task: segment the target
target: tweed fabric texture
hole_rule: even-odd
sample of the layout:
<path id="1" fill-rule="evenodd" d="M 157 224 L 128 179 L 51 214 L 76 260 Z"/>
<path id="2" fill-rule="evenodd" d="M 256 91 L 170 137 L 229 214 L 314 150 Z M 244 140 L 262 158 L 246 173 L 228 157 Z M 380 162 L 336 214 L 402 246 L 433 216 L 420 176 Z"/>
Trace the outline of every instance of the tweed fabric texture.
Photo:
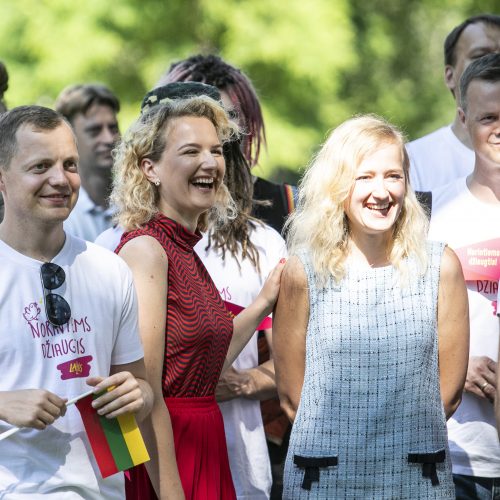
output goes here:
<path id="1" fill-rule="evenodd" d="M 360 270 L 348 265 L 344 279 L 338 285 L 331 279 L 323 289 L 318 287 L 308 254 L 299 255 L 306 271 L 309 290 L 310 314 L 306 337 L 306 358 L 304 383 L 285 465 L 284 498 L 339 499 L 347 498 L 370 499 L 453 499 L 454 493 L 447 441 L 446 421 L 440 395 L 438 363 L 437 306 L 440 266 L 444 245 L 436 242 L 428 242 L 429 267 L 425 275 L 418 275 L 415 261 L 409 258 L 410 279 L 406 286 L 399 283 L 399 274 L 392 266 Z M 409 454 L 417 457 L 423 454 L 435 454 L 443 462 L 433 465 L 409 462 Z M 304 466 L 304 458 L 313 458 L 310 469 Z M 433 486 L 430 474 L 432 469 L 439 484 Z M 336 465 L 314 467 L 315 463 Z"/>

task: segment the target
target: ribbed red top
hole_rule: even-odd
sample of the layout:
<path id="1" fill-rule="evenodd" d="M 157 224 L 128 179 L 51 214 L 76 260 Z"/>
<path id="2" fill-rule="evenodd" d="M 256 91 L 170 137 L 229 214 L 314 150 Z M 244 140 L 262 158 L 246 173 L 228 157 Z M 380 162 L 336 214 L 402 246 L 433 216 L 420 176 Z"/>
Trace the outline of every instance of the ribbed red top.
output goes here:
<path id="1" fill-rule="evenodd" d="M 233 331 L 232 318 L 226 309 L 218 291 L 204 266 L 192 248 L 201 238 L 200 233 L 192 233 L 176 222 L 159 213 L 140 229 L 125 233 L 115 251 L 117 254 L 125 243 L 136 237 L 146 235 L 154 237 L 162 246 L 168 258 L 168 276 L 167 315 L 165 331 L 165 358 L 163 372 L 163 393 L 165 397 L 198 397 L 214 395 Z"/>

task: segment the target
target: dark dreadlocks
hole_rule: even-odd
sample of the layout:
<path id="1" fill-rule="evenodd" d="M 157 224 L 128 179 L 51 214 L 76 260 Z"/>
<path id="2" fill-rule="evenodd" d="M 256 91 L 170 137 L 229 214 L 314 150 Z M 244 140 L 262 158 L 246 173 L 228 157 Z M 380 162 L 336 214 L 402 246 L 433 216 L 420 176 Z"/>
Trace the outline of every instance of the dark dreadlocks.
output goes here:
<path id="1" fill-rule="evenodd" d="M 252 167 L 257 164 L 261 148 L 266 143 L 264 123 L 260 104 L 252 84 L 246 75 L 240 70 L 228 64 L 216 55 L 196 55 L 172 64 L 167 72 L 160 80 L 159 85 L 172 82 L 185 81 L 195 81 L 205 83 L 216 87 L 221 91 L 227 93 L 236 111 L 245 135 L 243 153 Z"/>
<path id="2" fill-rule="evenodd" d="M 255 91 L 249 79 L 238 69 L 224 62 L 220 57 L 213 55 L 197 55 L 172 64 L 169 69 L 161 78 L 158 85 L 162 85 L 175 82 L 200 82 L 217 87 L 219 91 L 227 93 L 238 115 L 237 118 L 243 130 L 243 145 L 241 139 L 224 144 L 224 154 L 226 162 L 226 173 L 225 182 L 237 206 L 238 214 L 235 220 L 224 228 L 210 234 L 208 245 L 221 250 L 223 258 L 227 249 L 238 262 L 239 246 L 240 244 L 242 259 L 248 258 L 260 273 L 258 252 L 250 239 L 251 230 L 261 222 L 251 216 L 253 200 L 253 183 L 250 168 L 257 163 L 260 152 L 261 145 L 265 143 L 265 131 L 261 108 Z"/>

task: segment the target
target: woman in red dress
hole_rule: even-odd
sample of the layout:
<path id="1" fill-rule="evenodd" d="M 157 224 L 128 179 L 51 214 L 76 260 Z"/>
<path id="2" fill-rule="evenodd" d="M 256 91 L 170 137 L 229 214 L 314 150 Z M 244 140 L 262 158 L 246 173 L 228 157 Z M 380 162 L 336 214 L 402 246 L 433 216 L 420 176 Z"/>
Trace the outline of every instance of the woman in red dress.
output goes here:
<path id="1" fill-rule="evenodd" d="M 149 380 L 155 393 L 155 403 L 144 433 L 152 459 L 146 466 L 154 492 L 143 469 L 137 467 L 131 471 L 132 481 L 127 490 L 128 498 L 146 499 L 158 497 L 198 499 L 234 499 L 235 495 L 228 463 L 222 418 L 213 395 L 222 369 L 230 366 L 264 317 L 270 313 L 278 293 L 282 263 L 273 271 L 255 302 L 233 320 L 225 309 L 217 289 L 193 249 L 207 225 L 227 223 L 234 206 L 223 182 L 225 170 L 223 143 L 237 133 L 236 125 L 229 121 L 222 107 L 209 97 L 194 97 L 168 102 L 152 108 L 130 128 L 118 150 L 115 165 L 115 183 L 112 200 L 116 207 L 118 223 L 126 230 L 116 251 L 122 256 L 132 269 L 139 302 L 139 322 Z"/>

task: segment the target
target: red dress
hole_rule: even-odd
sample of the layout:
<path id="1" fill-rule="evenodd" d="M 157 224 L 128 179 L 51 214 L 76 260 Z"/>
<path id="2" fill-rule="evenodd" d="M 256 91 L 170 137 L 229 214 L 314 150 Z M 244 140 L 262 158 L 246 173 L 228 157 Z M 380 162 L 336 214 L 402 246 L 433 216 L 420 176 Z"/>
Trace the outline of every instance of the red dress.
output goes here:
<path id="1" fill-rule="evenodd" d="M 226 310 L 219 293 L 204 266 L 192 248 L 202 236 L 192 233 L 179 224 L 159 213 L 140 229 L 125 233 L 116 250 L 117 254 L 125 243 L 136 237 L 146 235 L 154 237 L 162 246 L 168 258 L 168 285 L 163 376 L 163 393 L 172 423 L 177 464 L 186 499 L 199 500 L 231 500 L 236 498 L 228 461 L 222 416 L 214 396 L 233 330 L 232 318 Z M 140 500 L 157 499 L 144 466 L 140 466 L 130 470 L 130 480 L 126 481 L 127 499 Z"/>

